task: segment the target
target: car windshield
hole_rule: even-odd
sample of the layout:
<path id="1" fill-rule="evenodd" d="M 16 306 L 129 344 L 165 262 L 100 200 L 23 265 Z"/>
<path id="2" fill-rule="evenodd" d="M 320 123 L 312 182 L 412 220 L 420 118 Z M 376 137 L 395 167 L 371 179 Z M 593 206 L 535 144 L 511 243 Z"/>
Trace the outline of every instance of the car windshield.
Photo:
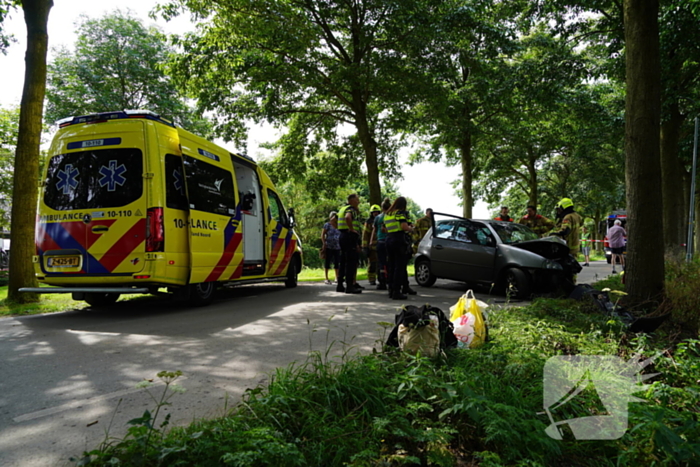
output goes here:
<path id="1" fill-rule="evenodd" d="M 540 237 L 526 226 L 514 223 L 507 223 L 492 223 L 491 225 L 501 239 L 502 243 L 509 244 L 532 240 L 536 240 Z"/>

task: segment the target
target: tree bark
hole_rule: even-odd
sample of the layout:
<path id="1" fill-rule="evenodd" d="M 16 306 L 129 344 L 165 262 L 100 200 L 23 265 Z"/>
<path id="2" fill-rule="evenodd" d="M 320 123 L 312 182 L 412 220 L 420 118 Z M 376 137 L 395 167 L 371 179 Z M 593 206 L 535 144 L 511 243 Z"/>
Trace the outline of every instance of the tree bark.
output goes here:
<path id="1" fill-rule="evenodd" d="M 473 179 L 472 172 L 472 143 L 471 132 L 467 131 L 464 135 L 460 148 L 462 175 L 462 185 L 463 217 L 468 218 L 472 218 L 473 201 L 472 186 Z"/>
<path id="2" fill-rule="evenodd" d="M 43 104 L 46 86 L 46 59 L 48 47 L 48 35 L 47 30 L 48 16 L 53 4 L 53 0 L 23 0 L 22 4 L 27 31 L 27 49 L 25 57 L 25 75 L 22 99 L 20 106 L 20 119 L 18 131 L 18 141 L 15 159 L 12 211 L 10 268 L 8 294 L 8 300 L 21 303 L 38 300 L 37 294 L 20 293 L 18 289 L 25 286 L 36 286 L 37 282 L 35 277 L 32 257 L 35 252 L 35 230 L 40 148 L 40 139 L 42 126 Z"/>
<path id="3" fill-rule="evenodd" d="M 684 192 L 682 180 L 682 169 L 679 159 L 679 143 L 681 127 L 685 118 L 680 112 L 676 102 L 671 106 L 669 118 L 661 126 L 661 137 L 660 151 L 663 186 L 663 208 L 662 212 L 664 232 L 665 250 L 673 254 L 678 254 L 682 252 L 683 237 L 687 234 L 682 227 L 687 227 L 687 213 L 683 212 L 684 203 L 683 198 Z"/>
<path id="4" fill-rule="evenodd" d="M 663 208 L 661 183 L 660 144 L 660 66 L 658 18 L 659 0 L 624 0 L 624 19 L 626 50 L 626 114 L 625 137 L 627 202 L 628 219 L 627 268 L 627 291 L 632 302 L 644 302 L 650 300 L 660 300 L 664 284 L 664 252 L 662 248 L 654 248 L 653 245 L 663 245 L 663 224 L 657 220 Z"/>
<path id="5" fill-rule="evenodd" d="M 367 116 L 366 106 L 361 97 L 361 91 L 356 91 L 353 95 L 356 104 L 355 115 L 355 125 L 357 129 L 357 134 L 363 147 L 365 154 L 365 161 L 367 172 L 369 191 L 369 203 L 380 205 L 382 200 L 381 197 L 381 190 L 377 154 L 377 144 L 372 133 Z"/>

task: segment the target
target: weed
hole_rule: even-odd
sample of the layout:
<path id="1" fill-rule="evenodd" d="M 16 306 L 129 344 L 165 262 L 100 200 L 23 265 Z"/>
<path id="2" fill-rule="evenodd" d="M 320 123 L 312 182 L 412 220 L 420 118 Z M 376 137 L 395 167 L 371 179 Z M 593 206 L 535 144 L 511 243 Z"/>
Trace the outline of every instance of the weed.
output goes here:
<path id="1" fill-rule="evenodd" d="M 156 465 L 160 465 L 161 461 L 170 454 L 178 452 L 183 448 L 161 448 L 166 431 L 170 421 L 171 414 L 167 414 L 162 422 L 157 426 L 159 415 L 162 408 L 171 404 L 170 400 L 175 394 L 184 392 L 184 388 L 174 383 L 183 374 L 179 370 L 174 372 L 164 371 L 158 372 L 157 377 L 165 384 L 162 393 L 157 397 L 150 390 L 155 384 L 151 381 L 143 381 L 136 386 L 144 388 L 155 404 L 155 413 L 146 410 L 142 416 L 131 420 L 127 422 L 130 426 L 124 439 L 113 445 L 110 441 L 108 428 L 105 440 L 99 449 L 85 453 L 80 460 L 70 459 L 78 462 L 77 466 L 114 464 L 126 461 L 127 465 L 154 465 L 153 458 L 157 459 Z M 116 450 L 120 453 L 119 458 L 115 454 Z"/>

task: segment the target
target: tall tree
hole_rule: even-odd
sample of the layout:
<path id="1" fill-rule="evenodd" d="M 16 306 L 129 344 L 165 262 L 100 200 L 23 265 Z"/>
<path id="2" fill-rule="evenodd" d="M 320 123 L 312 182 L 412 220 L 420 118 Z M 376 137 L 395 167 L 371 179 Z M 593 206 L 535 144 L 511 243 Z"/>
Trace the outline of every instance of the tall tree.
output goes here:
<path id="1" fill-rule="evenodd" d="M 23 91 L 20 107 L 20 117 L 15 164 L 12 211 L 12 228 L 11 232 L 12 252 L 10 259 L 10 271 L 8 293 L 8 299 L 17 302 L 37 301 L 36 294 L 19 293 L 19 288 L 25 286 L 36 286 L 32 257 L 34 253 L 35 215 L 37 202 L 40 141 L 42 126 L 43 103 L 46 85 L 46 59 L 48 48 L 48 35 L 47 28 L 49 12 L 53 5 L 53 0 L 21 0 L 27 31 L 27 49 L 25 57 L 25 75 Z"/>
<path id="2" fill-rule="evenodd" d="M 689 166 L 691 150 L 681 151 L 683 139 L 692 139 L 693 130 L 692 117 L 700 111 L 700 43 L 697 39 L 697 27 L 700 22 L 700 2 L 690 2 L 686 0 L 670 0 L 662 3 L 659 22 L 660 32 L 661 74 L 662 86 L 661 161 L 663 188 L 663 217 L 665 248 L 678 253 L 686 239 L 688 197 L 682 179 Z"/>
<path id="3" fill-rule="evenodd" d="M 658 0 L 624 0 L 624 13 L 626 56 L 626 119 L 625 140 L 627 201 L 628 219 L 627 290 L 633 301 L 657 299 L 664 289 L 664 252 L 662 248 L 650 248 L 649 245 L 662 245 L 663 225 L 654 214 L 663 210 L 661 186 L 660 143 L 661 89 L 658 18 L 659 6 Z"/>
<path id="4" fill-rule="evenodd" d="M 391 117 L 394 109 L 408 107 L 413 99 L 412 89 L 423 74 L 413 74 L 401 49 L 411 37 L 421 37 L 421 30 L 430 27 L 430 10 L 435 0 L 408 0 L 400 3 L 393 0 L 320 1 L 310 0 L 234 0 L 223 2 L 208 0 L 175 0 L 163 9 L 167 16 L 184 7 L 205 20 L 197 35 L 189 35 L 179 44 L 185 51 L 174 66 L 175 74 L 206 108 L 218 113 L 220 135 L 241 140 L 246 119 L 294 126 L 282 150 L 285 156 L 302 153 L 311 156 L 337 148 L 346 148 L 350 156 L 363 155 L 372 204 L 381 202 L 380 172 L 388 173 L 395 167 L 396 145 Z"/>
<path id="5" fill-rule="evenodd" d="M 211 130 L 210 124 L 189 107 L 164 71 L 164 66 L 172 50 L 168 47 L 165 35 L 154 27 L 147 28 L 140 20 L 117 10 L 96 20 L 83 16 L 77 30 L 77 39 L 74 52 L 64 48 L 57 51 L 56 56 L 48 68 L 46 120 L 52 122 L 64 117 L 124 109 L 148 109 L 174 121 L 179 125 L 203 136 L 208 136 Z"/>
<path id="6" fill-rule="evenodd" d="M 514 15 L 513 4 L 491 0 L 443 1 L 436 23 L 424 40 L 410 55 L 416 68 L 423 71 L 430 79 L 431 85 L 414 91 L 421 94 L 420 103 L 416 108 L 409 109 L 414 123 L 407 130 L 412 134 L 417 134 L 422 143 L 419 150 L 414 156 L 414 160 L 429 159 L 436 162 L 443 158 L 447 164 L 461 167 L 460 187 L 464 217 L 472 217 L 474 198 L 472 190 L 475 168 L 475 145 L 482 127 L 496 116 L 506 112 L 506 103 L 515 83 L 510 80 L 509 61 L 517 46 L 516 25 L 508 19 Z M 421 53 L 427 43 L 430 54 Z"/>

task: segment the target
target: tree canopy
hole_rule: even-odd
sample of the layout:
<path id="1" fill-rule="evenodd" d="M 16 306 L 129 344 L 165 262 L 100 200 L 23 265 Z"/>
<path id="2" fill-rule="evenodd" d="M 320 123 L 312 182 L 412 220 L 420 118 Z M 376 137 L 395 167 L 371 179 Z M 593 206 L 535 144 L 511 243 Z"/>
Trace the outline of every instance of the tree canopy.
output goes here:
<path id="1" fill-rule="evenodd" d="M 346 171 L 357 171 L 356 163 L 345 164 L 345 156 L 356 157 L 362 154 L 372 203 L 380 201 L 380 174 L 391 175 L 396 172 L 396 120 L 414 101 L 416 87 L 421 87 L 424 74 L 417 71 L 405 57 L 408 49 L 421 42 L 431 27 L 431 17 L 441 2 L 429 0 L 411 0 L 399 3 L 392 0 L 367 0 L 348 2 L 300 0 L 235 0 L 224 3 L 206 0 L 176 0 L 162 9 L 166 15 L 173 15 L 185 6 L 202 20 L 197 33 L 186 35 L 178 44 L 184 52 L 173 64 L 173 72 L 181 85 L 198 98 L 202 107 L 216 113 L 219 134 L 226 138 L 242 141 L 248 119 L 258 123 L 264 121 L 289 128 L 279 148 L 300 168 L 304 161 L 324 151 L 337 156 L 336 163 Z"/>
<path id="2" fill-rule="evenodd" d="M 123 109 L 148 109 L 175 121 L 178 125 L 203 136 L 209 136 L 211 128 L 207 121 L 198 116 L 198 112 L 186 104 L 186 99 L 177 90 L 163 68 L 172 51 L 167 44 L 166 36 L 155 27 L 147 27 L 129 13 L 118 10 L 97 19 L 82 16 L 77 29 L 78 37 L 73 51 L 63 48 L 56 50 L 55 58 L 49 65 L 46 118 L 50 123 L 64 117 Z"/>

